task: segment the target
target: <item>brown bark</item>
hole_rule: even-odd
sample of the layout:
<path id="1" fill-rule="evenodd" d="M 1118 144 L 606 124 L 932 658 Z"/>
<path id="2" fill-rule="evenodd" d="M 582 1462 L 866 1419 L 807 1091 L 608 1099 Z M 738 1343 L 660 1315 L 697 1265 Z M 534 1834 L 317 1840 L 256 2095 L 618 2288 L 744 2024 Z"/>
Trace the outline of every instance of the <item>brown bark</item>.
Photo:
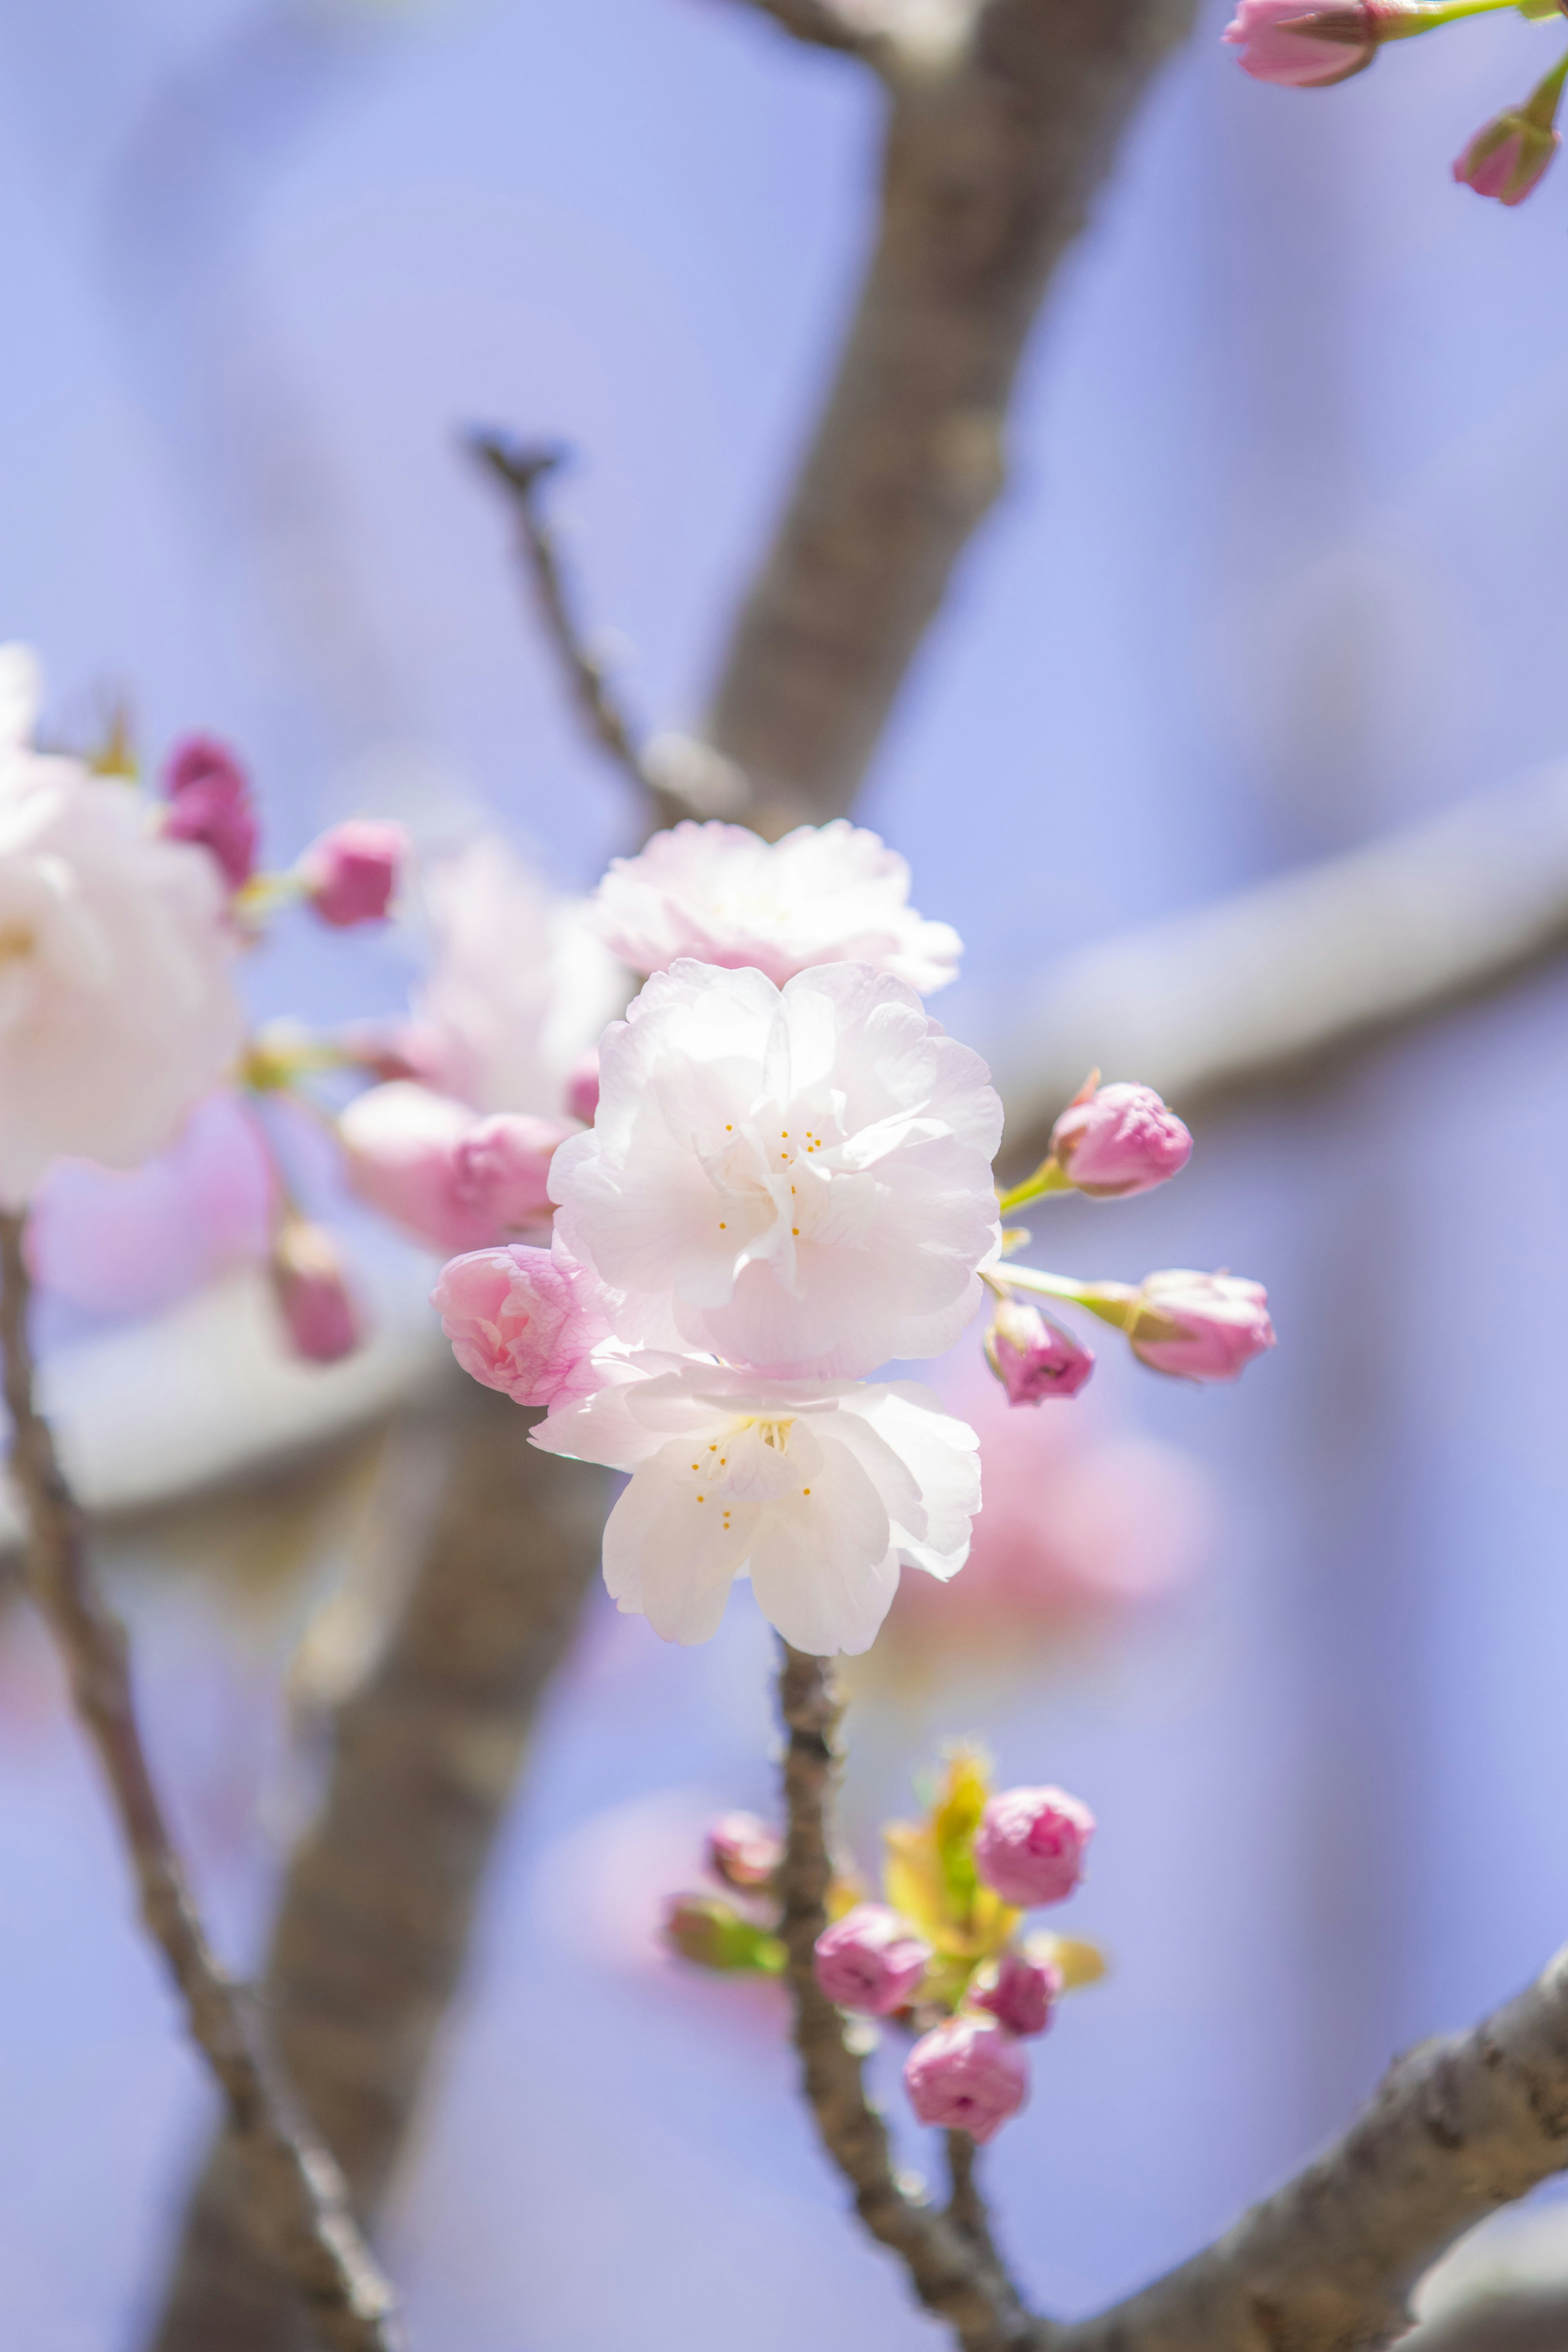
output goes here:
<path id="1" fill-rule="evenodd" d="M 527 1445 L 529 1416 L 498 1394 L 466 1381 L 451 1391 L 449 1452 L 441 1498 L 399 1622 L 367 1684 L 341 1708 L 330 1787 L 321 1817 L 291 1859 L 264 1989 L 281 2056 L 314 2124 L 336 2153 L 359 2210 L 374 2210 L 403 2144 L 447 2003 L 461 1972 L 475 1903 L 542 1693 L 566 1650 L 597 1560 L 605 1496 L 603 1479 Z M 227 2135 L 213 2148 L 186 2226 L 166 2307 L 153 2338 L 161 2352 L 279 2352 L 294 2339 L 276 2270 L 252 2253 L 242 2225 L 242 2179 Z"/>

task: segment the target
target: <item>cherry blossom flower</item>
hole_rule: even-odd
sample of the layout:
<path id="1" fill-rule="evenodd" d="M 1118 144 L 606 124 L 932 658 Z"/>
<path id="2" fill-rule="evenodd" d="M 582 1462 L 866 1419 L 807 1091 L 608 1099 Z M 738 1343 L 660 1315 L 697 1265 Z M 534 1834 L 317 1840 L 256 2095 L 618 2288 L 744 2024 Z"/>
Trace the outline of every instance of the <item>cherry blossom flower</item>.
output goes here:
<path id="1" fill-rule="evenodd" d="M 960 2016 L 948 2020 L 922 2037 L 910 2052 L 904 2067 L 904 2083 L 916 2115 L 925 2124 L 965 2131 L 982 2146 L 1026 2103 L 1030 2084 L 1027 2059 L 1012 2035 L 992 2017 Z"/>
<path id="2" fill-rule="evenodd" d="M 431 1297 L 459 1365 L 480 1383 L 501 1391 L 521 1405 L 553 1407 L 592 1394 L 605 1377 L 591 1361 L 591 1351 L 609 1336 L 603 1290 L 595 1277 L 574 1264 L 558 1245 L 553 1251 L 516 1244 L 461 1255 L 447 1265 Z"/>
<path id="3" fill-rule="evenodd" d="M 1060 1902 L 1072 1894 L 1082 1878 L 1087 1849 L 1097 1825 L 1093 1815 L 1085 1804 L 1056 1787 L 1012 1789 L 990 1798 L 973 1843 L 974 1864 L 981 1878 L 1011 1904 L 1025 1908 Z"/>
<path id="4" fill-rule="evenodd" d="M 860 1903 L 822 1933 L 815 1946 L 815 1972 L 822 1990 L 839 2009 L 888 2017 L 905 2006 L 920 1984 L 932 1958 L 932 1948 L 895 1912 L 882 1904 Z"/>
<path id="5" fill-rule="evenodd" d="M 1143 1336 L 1135 1325 L 1129 1331 L 1133 1353 L 1152 1370 L 1205 1383 L 1233 1381 L 1254 1358 L 1277 1344 L 1264 1286 L 1249 1278 L 1173 1268 L 1146 1276 L 1138 1294 L 1142 1306 L 1174 1329 L 1163 1337 Z"/>
<path id="6" fill-rule="evenodd" d="M 26 1201 L 54 1160 L 71 1155 L 128 1169 L 168 1144 L 195 1103 L 216 1085 L 239 1047 L 243 1018 L 230 980 L 234 946 L 225 917 L 227 895 L 218 868 L 204 848 L 160 837 L 133 791 L 122 781 L 95 778 L 74 761 L 35 753 L 29 740 L 37 698 L 37 669 L 23 648 L 8 648 L 0 669 L 0 1200 L 17 1206 Z"/>
<path id="7" fill-rule="evenodd" d="M 1138 1083 L 1116 1082 L 1086 1089 L 1057 1121 L 1051 1138 L 1052 1155 L 1073 1185 L 1086 1193 L 1100 1198 L 1127 1197 L 1158 1186 L 1184 1169 L 1193 1150 L 1190 1132 L 1153 1089 Z"/>
<path id="8" fill-rule="evenodd" d="M 963 944 L 949 925 L 924 919 L 908 905 L 910 868 L 876 834 L 839 819 L 821 827 L 801 826 L 773 844 L 740 825 L 687 821 L 653 837 L 637 857 L 614 860 L 592 903 L 600 935 L 634 971 L 651 975 L 683 957 L 730 969 L 754 968 L 780 985 L 808 968 L 846 961 L 866 963 L 927 994 L 955 979 Z"/>
<path id="9" fill-rule="evenodd" d="M 918 1384 L 785 1381 L 703 1360 L 649 1351 L 605 1366 L 607 1384 L 584 1402 L 553 1412 L 530 1434 L 541 1448 L 633 1473 L 605 1527 L 604 1562 L 606 1585 L 622 1611 L 644 1614 L 662 1638 L 689 1643 L 709 1640 L 720 1624 L 731 1582 L 748 1563 L 755 1598 L 767 1620 L 797 1649 L 817 1654 L 865 1651 L 884 1619 L 904 1562 L 945 1580 L 963 1565 L 980 1491 L 973 1433 Z"/>
<path id="10" fill-rule="evenodd" d="M 519 1234 L 549 1229 L 552 1213 L 547 1186 L 552 1155 L 571 1130 L 564 1122 L 512 1113 L 479 1119 L 469 1108 L 413 1083 L 395 1082 L 368 1089 L 350 1102 L 338 1122 L 349 1183 L 357 1195 L 419 1240 L 446 1252 L 471 1250 Z"/>
<path id="11" fill-rule="evenodd" d="M 991 1171 L 1002 1115 L 982 1059 L 947 1036 L 900 982 L 852 963 L 804 971 L 780 990 L 763 975 L 682 961 L 653 979 L 601 1044 L 601 1094 L 594 1129 L 562 1145 L 551 1168 L 551 1190 L 567 1245 L 616 1288 L 673 1295 L 676 1323 L 690 1345 L 794 1379 L 866 1373 L 890 1358 L 930 1356 L 951 1345 L 976 1312 L 981 1288 L 976 1270 L 997 1245 L 996 1204 Z"/>

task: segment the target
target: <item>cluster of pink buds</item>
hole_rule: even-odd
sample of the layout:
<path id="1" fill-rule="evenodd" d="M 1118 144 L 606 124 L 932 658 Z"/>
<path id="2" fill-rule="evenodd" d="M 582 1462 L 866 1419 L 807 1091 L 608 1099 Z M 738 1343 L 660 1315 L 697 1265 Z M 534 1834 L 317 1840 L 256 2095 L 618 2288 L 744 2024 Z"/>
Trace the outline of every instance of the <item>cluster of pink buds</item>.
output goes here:
<path id="1" fill-rule="evenodd" d="M 408 856 L 408 839 L 401 825 L 383 820 L 352 819 L 331 827 L 310 845 L 289 874 L 267 875 L 257 871 L 259 827 L 248 776 L 233 750 L 214 737 L 196 733 L 179 741 L 168 758 L 163 775 L 166 803 L 163 830 L 168 837 L 201 845 L 213 856 L 242 915 L 247 916 L 291 896 L 303 901 L 323 922 L 343 929 L 384 919 L 390 912 Z"/>
<path id="2" fill-rule="evenodd" d="M 1009 1264 L 984 1275 L 998 1303 L 984 1343 L 988 1362 L 1014 1405 L 1076 1395 L 1094 1370 L 1094 1353 L 1017 1292 L 1034 1293 L 1075 1304 L 1124 1331 L 1137 1358 L 1153 1370 L 1204 1383 L 1233 1381 L 1257 1355 L 1276 1344 L 1263 1286 L 1244 1277 L 1173 1269 L 1150 1274 L 1140 1286 L 1089 1281 Z M 1032 1176 L 1001 1198 L 1005 1216 L 1040 1198 L 1071 1189 L 1096 1199 L 1121 1200 L 1149 1191 L 1180 1172 L 1192 1154 L 1191 1133 L 1152 1088 L 1133 1082 L 1101 1085 L 1095 1071 L 1054 1126 L 1049 1154 Z M 1014 1227 L 1003 1236 L 1007 1252 L 1028 1239 L 1027 1232 Z"/>
<path id="3" fill-rule="evenodd" d="M 1327 88 L 1369 68 L 1384 43 L 1435 30 L 1462 18 L 1516 5 L 1526 18 L 1542 19 L 1561 14 L 1557 0 L 1350 0 L 1350 5 L 1314 5 L 1314 0 L 1242 0 L 1222 38 L 1239 49 L 1242 68 L 1260 79 L 1292 88 Z M 1505 110 L 1482 127 L 1452 166 L 1455 180 L 1509 206 L 1519 204 L 1542 179 L 1562 142 L 1555 126 L 1568 65 L 1567 55 L 1549 70 L 1522 106 Z"/>

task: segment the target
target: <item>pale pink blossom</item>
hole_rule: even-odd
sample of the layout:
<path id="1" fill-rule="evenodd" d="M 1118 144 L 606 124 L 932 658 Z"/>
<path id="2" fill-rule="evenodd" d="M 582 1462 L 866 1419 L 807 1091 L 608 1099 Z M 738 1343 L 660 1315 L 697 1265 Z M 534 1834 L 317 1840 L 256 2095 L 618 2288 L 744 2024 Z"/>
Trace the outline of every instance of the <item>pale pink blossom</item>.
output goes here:
<path id="1" fill-rule="evenodd" d="M 1071 1398 L 1080 1391 L 1094 1371 L 1095 1356 L 1070 1333 L 1051 1323 L 1033 1305 L 1009 1298 L 999 1302 L 984 1342 L 986 1359 L 1012 1404 L 1037 1403 L 1047 1398 Z"/>
<path id="2" fill-rule="evenodd" d="M 240 1044 L 244 1023 L 231 979 L 234 952 L 222 877 L 205 850 L 160 837 L 134 791 L 122 781 L 92 777 L 75 761 L 36 754 L 29 743 L 37 673 L 19 648 L 5 657 L 0 698 L 11 732 L 0 737 L 0 1202 L 22 1205 L 56 1160 L 81 1156 L 118 1169 L 134 1166 L 168 1144 L 195 1103 L 220 1083 Z"/>
<path id="3" fill-rule="evenodd" d="M 838 2009 L 887 2017 L 905 2007 L 920 1985 L 932 1957 L 931 1948 L 892 1909 L 879 1904 L 862 1902 L 823 1932 L 815 1945 L 815 1973 L 822 1991 Z"/>
<path id="4" fill-rule="evenodd" d="M 336 929 L 385 919 L 398 888 L 408 855 L 408 835 L 402 825 L 383 819 L 349 819 L 329 829 L 302 855 L 297 870 L 306 896 L 319 919 Z"/>
<path id="5" fill-rule="evenodd" d="M 1150 1274 L 1140 1287 L 1140 1303 L 1163 1326 L 1179 1326 L 1177 1334 L 1145 1335 L 1134 1324 L 1128 1332 L 1134 1353 L 1153 1370 L 1205 1383 L 1233 1381 L 1254 1358 L 1276 1345 L 1276 1335 L 1267 1309 L 1267 1292 L 1260 1283 L 1222 1273 L 1212 1276 L 1183 1268 Z"/>
<path id="6" fill-rule="evenodd" d="M 973 1315 L 982 1292 L 976 1269 L 997 1245 L 996 1202 L 991 1170 L 1002 1114 L 981 1058 L 946 1035 L 901 982 L 853 963 L 803 971 L 780 990 L 762 974 L 683 962 L 653 979 L 602 1043 L 602 1087 L 595 1128 L 560 1147 L 550 1181 L 567 1245 L 618 1289 L 673 1296 L 675 1320 L 689 1345 L 795 1379 L 866 1372 L 891 1358 L 932 1355 L 952 1343 Z"/>
<path id="7" fill-rule="evenodd" d="M 146 1314 L 163 1307 L 236 1267 L 266 1258 L 275 1216 L 275 1178 L 257 1127 L 235 1094 L 215 1094 L 197 1106 L 173 1145 L 132 1171 L 113 1171 L 83 1160 L 60 1160 L 50 1170 L 33 1202 L 28 1223 L 29 1248 L 36 1278 L 52 1293 L 104 1315 Z"/>
<path id="8" fill-rule="evenodd" d="M 910 2051 L 903 2070 L 905 2085 L 916 2115 L 924 2124 L 965 2131 L 978 2144 L 986 2144 L 1005 2122 L 1022 2109 L 1028 2095 L 1029 2073 L 1026 2056 L 1012 2035 L 993 2019 L 961 2015 L 945 2021 L 922 2037 Z"/>
<path id="9" fill-rule="evenodd" d="M 363 1324 L 334 1244 L 322 1227 L 290 1214 L 282 1221 L 274 1238 L 268 1274 L 291 1351 L 305 1360 L 331 1364 L 354 1352 L 363 1342 Z"/>
<path id="10" fill-rule="evenodd" d="M 405 1065 L 430 1087 L 487 1112 L 512 1111 L 555 1117 L 567 1108 L 567 1083 L 626 1001 L 625 970 L 590 929 L 582 904 L 554 897 L 505 842 L 486 835 L 432 869 L 423 884 L 433 934 L 430 975 L 414 998 L 413 1017 L 398 1041 Z"/>
<path id="11" fill-rule="evenodd" d="M 1039 1962 L 1016 1951 L 1005 1951 L 969 1992 L 969 2002 L 994 2016 L 1011 2034 L 1031 2038 L 1046 2032 L 1063 1988 L 1062 1971 L 1053 1964 Z"/>
<path id="12" fill-rule="evenodd" d="M 167 838 L 200 845 L 215 858 L 231 891 L 239 889 L 252 877 L 256 864 L 258 829 L 247 773 L 233 752 L 216 738 L 197 734 L 183 739 L 171 752 L 163 772 L 168 805 L 162 827 Z"/>
<path id="13" fill-rule="evenodd" d="M 583 1403 L 556 1411 L 530 1433 L 536 1446 L 633 1473 L 605 1530 L 605 1583 L 622 1611 L 643 1614 L 665 1640 L 704 1642 L 717 1631 L 733 1579 L 746 1567 L 761 1612 L 795 1648 L 818 1654 L 867 1650 L 886 1613 L 903 1562 L 946 1580 L 963 1565 L 980 1491 L 973 1432 L 942 1412 L 931 1393 L 917 1384 L 785 1381 L 696 1359 L 649 1351 L 616 1361 L 599 1355 L 606 1383 Z"/>
<path id="14" fill-rule="evenodd" d="M 459 1366 L 482 1384 L 497 1389 L 521 1405 L 557 1407 L 592 1394 L 603 1380 L 590 1352 L 609 1336 L 602 1290 L 595 1278 L 560 1251 L 514 1244 L 458 1255 L 446 1265 L 431 1297 Z"/>
<path id="15" fill-rule="evenodd" d="M 1009 1903 L 1023 1907 L 1054 1904 L 1068 1897 L 1082 1877 L 1087 1849 L 1097 1824 L 1088 1807 L 1058 1788 L 1011 1789 L 988 1800 L 974 1842 L 973 1857 L 978 1874 Z"/>
<path id="16" fill-rule="evenodd" d="M 1313 0 L 1239 0 L 1237 14 L 1222 36 L 1224 41 L 1241 49 L 1239 63 L 1247 73 L 1262 80 L 1290 87 L 1322 87 L 1341 81 L 1363 70 L 1375 58 L 1384 22 L 1396 12 L 1385 0 L 1347 0 L 1347 5 L 1313 5 Z"/>
<path id="17" fill-rule="evenodd" d="M 1123 1197 L 1147 1191 L 1169 1180 L 1184 1168 L 1192 1151 L 1192 1135 L 1154 1090 L 1138 1083 L 1112 1082 L 1078 1098 L 1058 1119 L 1051 1137 L 1051 1154 L 1077 1189 L 1094 1197 Z"/>
<path id="18" fill-rule="evenodd" d="M 779 985 L 810 967 L 843 962 L 865 963 L 927 994 L 955 978 L 963 945 L 950 926 L 922 919 L 908 904 L 910 867 L 874 834 L 839 818 L 821 827 L 801 826 L 773 844 L 740 825 L 687 821 L 652 838 L 637 856 L 614 860 L 593 901 L 601 937 L 635 971 L 652 975 L 682 958 L 731 969 L 754 968 Z"/>
<path id="19" fill-rule="evenodd" d="M 776 1832 L 753 1813 L 731 1811 L 710 1824 L 706 1840 L 707 1866 L 725 1884 L 740 1891 L 754 1891 L 770 1885 L 783 1859 L 784 1845 Z"/>
<path id="20" fill-rule="evenodd" d="M 1455 181 L 1509 207 L 1521 204 L 1541 182 L 1563 142 L 1557 129 L 1532 120 L 1525 110 L 1510 110 L 1489 122 L 1473 137 L 1451 168 Z"/>
<path id="21" fill-rule="evenodd" d="M 516 1234 L 548 1232 L 552 1213 L 547 1189 L 551 1157 L 571 1129 L 563 1122 L 515 1114 L 478 1118 L 468 1108 L 405 1080 L 367 1089 L 350 1103 L 338 1121 L 349 1183 L 357 1195 L 411 1234 L 440 1250 L 455 1253 L 504 1241 Z"/>

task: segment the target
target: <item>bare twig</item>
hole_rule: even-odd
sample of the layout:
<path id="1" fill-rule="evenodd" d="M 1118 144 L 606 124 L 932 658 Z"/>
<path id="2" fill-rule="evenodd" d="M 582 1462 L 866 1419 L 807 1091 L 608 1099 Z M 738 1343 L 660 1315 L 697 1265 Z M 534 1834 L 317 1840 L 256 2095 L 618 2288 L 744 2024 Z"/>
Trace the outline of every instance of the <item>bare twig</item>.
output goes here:
<path id="1" fill-rule="evenodd" d="M 919 44 L 887 76 L 891 90 L 877 243 L 834 385 L 777 530 L 736 624 L 710 705 L 706 739 L 752 779 L 756 797 L 749 820 L 770 834 L 846 809 L 962 551 L 1004 484 L 1004 428 L 1018 362 L 1037 310 L 1156 68 L 1189 26 L 1192 0 L 989 0 L 964 39 L 934 55 Z"/>
<path id="2" fill-rule="evenodd" d="M 214 1959 L 172 1843 L 143 1747 L 132 1699 L 125 1634 L 99 1599 L 88 1566 L 81 1518 L 58 1463 L 50 1429 L 37 1409 L 27 1324 L 29 1291 L 21 1215 L 0 1214 L 0 1339 L 12 1433 L 10 1467 L 26 1510 L 31 1586 L 64 1654 L 78 1712 L 97 1749 L 137 1881 L 142 1915 L 184 2002 L 189 2030 L 225 2097 L 234 2144 L 243 2156 L 248 2216 L 265 2232 L 322 2342 L 337 2352 L 392 2352 L 399 2341 L 391 2293 L 355 2226 L 337 2167 L 322 2147 L 289 2113 L 287 2095 L 264 2053 L 240 1992 Z"/>
<path id="3" fill-rule="evenodd" d="M 920 2300 L 951 2326 L 966 2352 L 1021 2352 L 1037 2340 L 1037 2332 L 994 2260 L 987 2236 L 910 2199 L 895 2179 L 885 2126 L 865 2095 L 859 2059 L 847 2047 L 841 2017 L 816 1983 L 813 1958 L 816 1941 L 826 1924 L 826 1900 L 831 1875 L 829 1811 L 837 1764 L 836 1732 L 841 1710 L 828 1663 L 783 1645 L 779 1704 L 788 1737 L 783 1769 L 788 1836 L 781 1880 L 783 1924 L 804 2093 L 815 2116 L 823 2146 L 854 2191 L 856 2209 L 870 2232 L 902 2259 Z M 970 2182 L 964 2201 L 973 2209 L 979 2198 Z"/>
<path id="4" fill-rule="evenodd" d="M 463 1964 L 475 1902 L 542 1693 L 566 1648 L 597 1564 L 605 1501 L 602 1481 L 526 1444 L 529 1414 L 467 1379 L 448 1389 L 447 1464 L 432 1527 L 417 1531 L 417 1567 L 400 1617 L 378 1665 L 340 1710 L 331 1784 L 321 1815 L 290 1861 L 264 1990 L 282 2054 L 301 2101 L 342 2165 L 357 2208 L 371 2211 L 381 2196 L 405 2133 L 437 2033 Z M 293 2339 L 278 2274 L 246 2246 L 243 2179 L 226 2140 L 214 2148 L 189 2218 L 166 2307 L 154 2339 L 161 2352 L 279 2352 Z"/>

